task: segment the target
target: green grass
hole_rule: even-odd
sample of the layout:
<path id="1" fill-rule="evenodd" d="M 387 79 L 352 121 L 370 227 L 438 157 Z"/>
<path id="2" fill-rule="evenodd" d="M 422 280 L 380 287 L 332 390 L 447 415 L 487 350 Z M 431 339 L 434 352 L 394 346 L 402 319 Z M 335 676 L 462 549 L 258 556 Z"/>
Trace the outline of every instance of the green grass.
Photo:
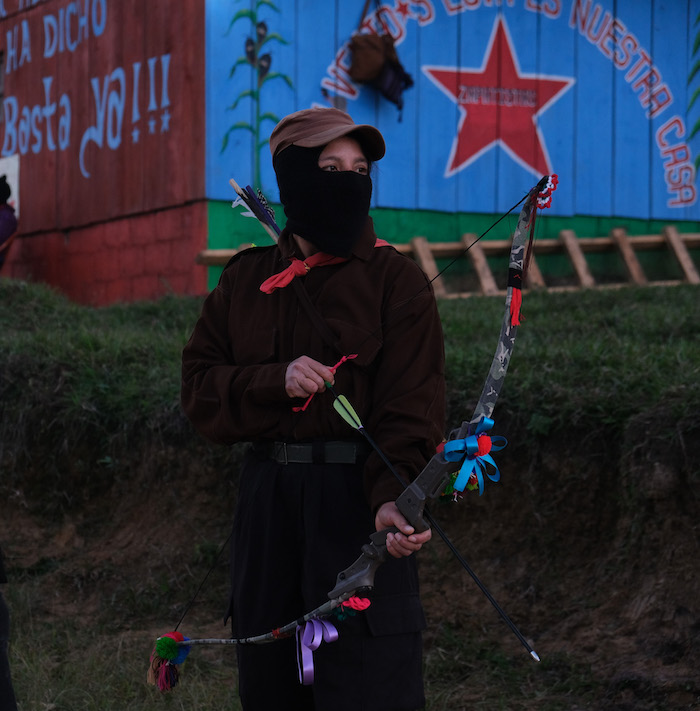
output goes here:
<path id="1" fill-rule="evenodd" d="M 131 505 L 161 489 L 166 510 L 195 463 L 201 471 L 230 467 L 231 452 L 205 444 L 192 430 L 179 408 L 180 354 L 199 312 L 201 299 L 168 297 L 160 301 L 95 309 L 74 305 L 45 287 L 0 279 L 0 500 L 0 512 L 19 506 L 44 523 L 47 539 L 67 520 L 76 520 L 80 535 L 106 534 L 122 497 Z M 651 449 L 678 460 L 690 487 L 698 485 L 700 470 L 691 446 L 700 431 L 700 337 L 696 326 L 699 289 L 680 287 L 527 294 L 509 373 L 496 409 L 494 433 L 508 435 L 510 451 L 522 462 L 534 461 L 543 449 L 566 450 L 576 462 L 604 458 L 614 467 Z M 168 601 L 188 599 L 192 587 L 213 563 L 221 541 L 213 540 L 227 519 L 223 503 L 204 534 L 189 539 L 174 567 L 187 569 L 189 576 L 144 562 L 131 576 L 116 563 L 106 563 L 97 571 L 72 568 L 52 553 L 30 565 L 11 568 L 13 583 L 4 589 L 13 614 L 11 662 L 22 711 L 97 711 L 154 709 L 237 709 L 233 650 L 217 648 L 198 651 L 185 663 L 181 685 L 165 697 L 144 683 L 155 625 L 177 616 Z M 455 630 L 446 624 L 433 632 L 425 658 L 429 710 L 545 710 L 596 708 L 603 682 L 588 665 L 563 653 L 550 655 L 537 666 L 522 650 L 509 654 L 476 630 Z M 450 429 L 469 419 L 494 354 L 504 306 L 500 298 L 474 298 L 440 303 L 445 335 Z M 104 591 L 95 610 L 84 617 L 51 605 L 60 593 L 92 586 Z M 587 468 L 568 466 L 537 503 L 545 519 L 562 505 L 562 498 L 544 498 L 574 476 L 587 483 Z M 544 529 L 538 540 L 523 541 L 551 559 L 560 534 Z M 218 614 L 227 583 L 220 570 L 206 613 Z M 634 496 L 610 483 L 611 507 L 636 506 Z M 158 510 L 152 514 L 155 552 L 163 529 Z M 222 492 L 202 481 L 201 491 Z M 609 580 L 620 572 L 612 566 Z"/>
<path id="2" fill-rule="evenodd" d="M 146 683 L 148 660 L 154 639 L 148 633 L 105 627 L 87 629 L 77 619 L 65 618 L 48 621 L 33 617 L 32 608 L 42 591 L 27 583 L 7 587 L 8 604 L 13 612 L 11 667 L 21 711 L 150 711 L 157 709 L 240 710 L 236 691 L 235 652 L 230 647 L 200 647 L 191 653 L 181 670 L 180 684 L 165 695 Z M 442 628 L 425 656 L 426 711 L 519 711 L 569 711 L 573 708 L 595 708 L 594 699 L 599 684 L 590 669 L 563 655 L 557 655 L 536 664 L 525 654 L 507 656 L 493 643 Z"/>
<path id="3" fill-rule="evenodd" d="M 183 666 L 181 683 L 172 693 L 165 695 L 146 683 L 149 656 L 154 640 L 147 633 L 125 630 L 119 625 L 86 628 L 79 617 L 59 617 L 51 620 L 33 615 L 33 608 L 46 592 L 39 589 L 39 582 L 8 586 L 6 592 L 8 605 L 12 611 L 11 667 L 16 694 L 21 711 L 149 711 L 155 708 L 172 709 L 239 709 L 232 672 L 235 662 L 232 652 L 219 649 L 204 650 L 192 655 Z"/>
<path id="4" fill-rule="evenodd" d="M 526 295 L 523 310 L 525 319 L 519 330 L 509 373 L 502 395 L 510 410 L 516 410 L 532 424 L 538 420 L 540 430 L 546 422 L 553 431 L 564 426 L 583 426 L 597 428 L 605 424 L 621 430 L 629 416 L 660 402 L 670 405 L 674 418 L 689 417 L 696 413 L 700 397 L 700 337 L 696 328 L 698 289 L 693 287 L 606 290 L 558 294 L 535 293 Z M 470 398 L 478 393 L 496 344 L 498 321 L 504 309 L 497 299 L 477 299 L 443 302 L 441 309 L 446 331 L 447 370 L 451 390 Z"/>
<path id="5" fill-rule="evenodd" d="M 599 685 L 590 669 L 564 655 L 553 655 L 536 664 L 528 655 L 509 656 L 496 646 L 474 636 L 465 638 L 464 633 L 443 627 L 425 656 L 427 710 L 432 711 L 493 711 L 497 710 L 510 711 L 533 709 L 540 711 L 571 711 L 574 702 L 580 708 L 592 708 Z"/>
<path id="6" fill-rule="evenodd" d="M 179 355 L 197 317 L 200 299 L 168 297 L 158 302 L 90 309 L 72 304 L 44 287 L 0 279 L 0 360 L 3 368 L 0 390 L 4 418 L 0 431 L 4 455 L 30 457 L 34 446 L 45 446 L 59 452 L 72 442 L 86 439 L 101 449 L 98 460 L 111 467 L 126 444 L 153 437 L 179 442 L 188 428 L 179 410 Z M 549 436 L 562 427 L 614 431 L 621 435 L 629 418 L 662 404 L 672 420 L 694 420 L 700 407 L 700 338 L 696 327 L 698 290 L 692 287 L 603 290 L 563 294 L 531 293 L 525 297 L 524 314 L 499 409 L 537 436 Z M 495 349 L 503 307 L 501 298 L 476 298 L 440 303 L 444 323 L 451 425 L 470 416 Z M 42 431 L 43 445 L 36 442 L 30 429 Z"/>

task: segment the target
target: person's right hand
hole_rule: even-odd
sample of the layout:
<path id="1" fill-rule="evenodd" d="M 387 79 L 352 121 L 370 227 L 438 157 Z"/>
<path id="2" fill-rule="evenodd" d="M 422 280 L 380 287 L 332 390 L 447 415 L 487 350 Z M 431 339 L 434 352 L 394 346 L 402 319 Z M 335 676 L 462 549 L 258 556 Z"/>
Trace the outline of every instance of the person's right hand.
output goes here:
<path id="1" fill-rule="evenodd" d="M 318 362 L 307 356 L 301 356 L 288 365 L 285 375 L 285 390 L 290 398 L 300 397 L 305 398 L 311 395 L 325 390 L 325 382 L 334 383 L 334 374 L 330 367 Z"/>

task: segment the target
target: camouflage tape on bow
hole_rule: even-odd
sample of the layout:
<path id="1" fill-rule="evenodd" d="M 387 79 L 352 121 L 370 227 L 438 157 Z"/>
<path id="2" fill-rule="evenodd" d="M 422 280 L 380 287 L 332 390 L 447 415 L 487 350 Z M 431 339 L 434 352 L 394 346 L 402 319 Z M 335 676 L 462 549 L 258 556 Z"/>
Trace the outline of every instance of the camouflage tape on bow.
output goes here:
<path id="1" fill-rule="evenodd" d="M 512 242 L 509 261 L 508 284 L 505 302 L 505 310 L 498 342 L 491 366 L 470 423 L 463 423 L 459 431 L 454 431 L 445 446 L 445 458 L 449 461 L 458 461 L 464 456 L 464 463 L 453 485 L 455 491 L 462 492 L 473 474 L 478 481 L 480 494 L 484 492 L 482 472 L 486 471 L 485 463 L 491 464 L 497 473 L 488 477 L 496 482 L 500 476 L 498 468 L 488 452 L 501 450 L 508 443 L 503 437 L 489 437 L 484 433 L 493 426 L 492 414 L 508 369 L 519 325 L 522 302 L 522 290 L 526 273 L 529 253 L 527 245 L 533 238 L 537 209 L 550 207 L 552 195 L 558 185 L 558 175 L 544 176 L 529 193 L 519 215 Z M 481 441 L 482 450 L 488 448 L 485 454 L 478 455 L 477 439 Z"/>

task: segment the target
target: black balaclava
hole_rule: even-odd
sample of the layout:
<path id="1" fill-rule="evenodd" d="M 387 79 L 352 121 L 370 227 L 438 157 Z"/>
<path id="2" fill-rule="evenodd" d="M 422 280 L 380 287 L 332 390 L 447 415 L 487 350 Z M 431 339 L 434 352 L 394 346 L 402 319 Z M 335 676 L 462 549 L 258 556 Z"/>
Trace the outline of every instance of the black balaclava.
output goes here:
<path id="1" fill-rule="evenodd" d="M 371 177 L 352 171 L 324 171 L 318 165 L 318 159 L 324 147 L 307 148 L 291 145 L 279 152 L 273 159 L 273 165 L 276 175 L 289 230 L 312 243 L 321 251 L 336 256 L 349 257 L 361 234 L 368 218 L 372 189 Z"/>

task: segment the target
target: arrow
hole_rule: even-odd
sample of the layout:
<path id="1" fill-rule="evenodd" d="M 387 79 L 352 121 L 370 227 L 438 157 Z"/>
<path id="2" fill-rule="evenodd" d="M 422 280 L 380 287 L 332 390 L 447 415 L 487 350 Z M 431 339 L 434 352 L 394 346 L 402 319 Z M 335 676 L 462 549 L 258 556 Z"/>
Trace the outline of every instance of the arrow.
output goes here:
<path id="1" fill-rule="evenodd" d="M 355 409 L 344 395 L 339 395 L 328 381 L 324 383 L 335 399 L 332 406 L 348 424 L 361 433 L 391 472 L 404 488 L 404 492 L 397 500 L 397 505 L 412 526 L 417 530 L 425 530 L 425 526 L 421 529 L 423 516 L 447 545 L 449 549 L 529 653 L 535 661 L 539 662 L 540 658 L 519 630 L 478 577 L 438 523 L 423 505 L 420 511 L 420 520 L 414 519 L 409 512 L 414 510 L 412 506 L 406 507 L 400 506 L 401 499 L 407 494 L 415 494 L 417 479 L 408 487 L 381 449 L 368 434 Z M 347 573 L 357 567 L 364 571 L 366 567 L 364 563 L 366 557 L 363 553 L 353 565 L 338 576 L 338 585 L 328 596 L 334 596 L 342 590 L 344 583 L 356 584 L 356 581 Z M 424 504 L 426 498 L 435 498 L 441 494 L 449 478 L 442 474 L 442 486 L 434 487 L 427 493 L 419 486 L 419 496 Z M 452 467 L 442 454 L 436 454 L 423 471 L 430 470 L 432 464 L 439 463 L 445 472 Z M 387 530 L 378 532 L 384 535 L 384 549 Z M 373 538 L 373 544 L 378 543 Z"/>

